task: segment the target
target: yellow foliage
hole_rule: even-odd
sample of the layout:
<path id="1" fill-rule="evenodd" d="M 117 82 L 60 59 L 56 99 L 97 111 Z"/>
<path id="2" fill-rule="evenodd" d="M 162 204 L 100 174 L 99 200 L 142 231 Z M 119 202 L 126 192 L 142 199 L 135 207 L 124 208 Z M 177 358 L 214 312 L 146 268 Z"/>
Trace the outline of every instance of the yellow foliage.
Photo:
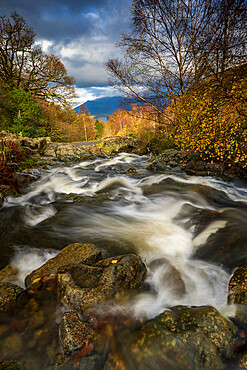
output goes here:
<path id="1" fill-rule="evenodd" d="M 247 136 L 246 115 L 242 112 L 246 111 L 246 100 L 247 94 L 246 81 L 242 80 L 238 85 L 238 89 L 233 86 L 228 98 L 224 101 L 221 94 L 215 92 L 212 88 L 205 91 L 193 91 L 189 92 L 179 99 L 174 106 L 175 124 L 176 128 L 174 137 L 176 145 L 182 149 L 191 150 L 199 154 L 202 158 L 210 161 L 221 162 L 230 167 L 235 163 L 246 169 L 247 165 Z"/>

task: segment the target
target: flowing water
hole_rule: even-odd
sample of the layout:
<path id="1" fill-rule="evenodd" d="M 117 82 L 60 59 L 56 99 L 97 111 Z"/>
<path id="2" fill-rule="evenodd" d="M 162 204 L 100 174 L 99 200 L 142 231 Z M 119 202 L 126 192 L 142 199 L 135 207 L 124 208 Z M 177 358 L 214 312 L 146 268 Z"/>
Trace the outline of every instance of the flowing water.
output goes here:
<path id="1" fill-rule="evenodd" d="M 16 198 L 7 197 L 0 211 L 0 251 L 2 268 L 9 262 L 20 270 L 16 280 L 22 286 L 25 275 L 53 256 L 63 247 L 73 242 L 92 243 L 101 249 L 104 257 L 133 253 L 140 255 L 146 263 L 148 270 L 146 284 L 149 288 L 135 297 L 125 308 L 128 313 L 137 316 L 153 317 L 174 305 L 212 305 L 227 315 L 234 315 L 234 306 L 227 306 L 227 289 L 230 275 L 235 267 L 247 262 L 247 189 L 246 184 L 236 181 L 232 183 L 210 177 L 195 177 L 169 169 L 165 172 L 156 174 L 147 170 L 148 158 L 124 153 L 108 160 L 100 158 L 65 167 L 64 166 L 42 170 L 40 178 L 29 187 L 23 196 Z"/>

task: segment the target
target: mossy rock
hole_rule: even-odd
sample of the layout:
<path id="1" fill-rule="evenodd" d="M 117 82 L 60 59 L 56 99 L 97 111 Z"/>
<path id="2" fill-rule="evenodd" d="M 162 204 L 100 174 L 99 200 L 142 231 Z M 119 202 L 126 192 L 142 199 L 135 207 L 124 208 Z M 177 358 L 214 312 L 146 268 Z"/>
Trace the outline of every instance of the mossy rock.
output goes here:
<path id="1" fill-rule="evenodd" d="M 242 304 L 246 304 L 247 302 L 247 264 L 244 265 L 240 267 L 239 267 L 234 271 L 233 275 L 230 280 L 228 288 L 228 303 Z"/>
<path id="2" fill-rule="evenodd" d="M 77 263 L 81 263 L 85 264 L 92 265 L 102 259 L 102 256 L 100 250 L 96 248 L 93 244 L 86 244 L 74 243 L 67 246 L 60 251 L 57 256 L 49 260 L 39 268 L 35 270 L 27 276 L 25 282 L 26 286 L 30 286 L 35 279 L 45 276 L 51 275 L 57 273 L 58 269 L 66 265 Z"/>
<path id="3" fill-rule="evenodd" d="M 88 266 L 81 264 L 71 265 L 59 270 L 57 278 L 60 289 L 61 300 L 64 304 L 68 305 L 77 311 L 82 313 L 87 308 L 103 302 L 109 299 L 116 298 L 116 296 L 121 296 L 127 290 L 140 288 L 144 280 L 146 273 L 146 268 L 141 258 L 132 254 L 130 255 L 126 255 L 108 258 L 98 262 L 93 266 Z"/>
<path id="4" fill-rule="evenodd" d="M 0 313 L 4 314 L 15 308 L 15 306 L 17 302 L 19 297 L 23 291 L 23 290 L 20 286 L 10 283 L 1 283 L 0 286 Z"/>
<path id="5" fill-rule="evenodd" d="M 65 313 L 62 316 L 59 330 L 61 346 L 65 355 L 69 355 L 84 348 L 86 353 L 86 349 L 90 354 L 93 350 L 97 337 L 96 331 L 87 323 L 81 321 L 75 311 L 69 311 Z"/>
<path id="6" fill-rule="evenodd" d="M 0 362 L 0 369 L 3 370 L 21 370 L 21 366 L 17 361 L 11 360 L 6 360 L 2 362 Z"/>
<path id="7" fill-rule="evenodd" d="M 166 311 L 149 321 L 131 335 L 127 337 L 123 337 L 119 339 L 118 347 L 123 349 L 120 351 L 112 352 L 109 356 L 108 363 L 112 365 L 116 365 L 115 358 L 122 358 L 125 368 L 145 369 L 171 368 L 178 369 L 225 369 L 227 361 L 232 361 L 235 357 L 234 346 L 238 343 L 242 333 L 238 329 L 233 323 L 225 318 L 214 308 L 209 306 L 195 307 L 190 308 L 185 306 L 173 307 L 170 311 Z"/>

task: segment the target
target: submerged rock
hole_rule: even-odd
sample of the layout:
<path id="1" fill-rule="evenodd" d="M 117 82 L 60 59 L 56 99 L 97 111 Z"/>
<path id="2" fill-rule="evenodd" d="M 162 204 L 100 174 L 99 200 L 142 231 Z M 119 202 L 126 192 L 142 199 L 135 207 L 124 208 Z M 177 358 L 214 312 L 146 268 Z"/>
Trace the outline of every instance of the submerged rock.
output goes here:
<path id="1" fill-rule="evenodd" d="M 7 361 L 0 362 L 0 369 L 5 370 L 21 370 L 21 366 L 17 361 L 11 360 L 5 360 Z"/>
<path id="2" fill-rule="evenodd" d="M 0 313 L 6 313 L 13 309 L 20 295 L 23 291 L 23 290 L 20 286 L 10 283 L 4 283 L 0 284 Z"/>
<path id="3" fill-rule="evenodd" d="M 104 369 L 110 369 L 112 365 L 116 365 L 116 359 L 121 358 L 126 368 L 145 369 L 171 368 L 180 369 L 224 369 L 226 365 L 225 361 L 233 359 L 235 355 L 234 349 L 235 345 L 239 340 L 239 330 L 233 323 L 225 318 L 214 308 L 209 306 L 195 307 L 178 306 L 171 309 L 171 311 L 166 311 L 146 323 L 138 330 L 133 333 L 132 336 L 119 338 L 118 348 L 122 350 L 111 353 L 108 360 L 108 364 Z"/>
<path id="4" fill-rule="evenodd" d="M 234 271 L 233 275 L 230 280 L 228 288 L 228 303 L 242 304 L 246 304 L 247 302 L 247 264 L 244 265 L 240 267 L 239 267 Z"/>
<path id="5" fill-rule="evenodd" d="M 58 284 L 60 287 L 61 301 L 65 304 L 70 306 L 79 312 L 83 312 L 85 308 L 98 304 L 114 297 L 118 294 L 130 289 L 139 288 L 143 283 L 146 273 L 146 268 L 140 257 L 132 254 L 109 258 L 99 261 L 93 266 L 88 266 L 81 264 L 68 266 L 58 271 Z"/>
<path id="6" fill-rule="evenodd" d="M 60 340 L 63 351 L 65 355 L 68 355 L 84 348 L 85 352 L 90 353 L 93 351 L 94 345 L 96 341 L 96 336 L 97 338 L 96 332 L 89 324 L 81 321 L 75 311 L 71 311 L 64 313 L 61 319 L 60 330 L 59 329 L 60 336 Z"/>
<path id="7" fill-rule="evenodd" d="M 37 278 L 42 277 L 48 275 L 54 274 L 63 266 L 75 263 L 81 263 L 90 265 L 94 264 L 102 258 L 100 250 L 96 248 L 93 244 L 86 244 L 74 243 L 67 246 L 60 251 L 57 256 L 47 261 L 47 262 L 27 276 L 25 282 L 27 286 L 31 285 L 33 281 Z"/>

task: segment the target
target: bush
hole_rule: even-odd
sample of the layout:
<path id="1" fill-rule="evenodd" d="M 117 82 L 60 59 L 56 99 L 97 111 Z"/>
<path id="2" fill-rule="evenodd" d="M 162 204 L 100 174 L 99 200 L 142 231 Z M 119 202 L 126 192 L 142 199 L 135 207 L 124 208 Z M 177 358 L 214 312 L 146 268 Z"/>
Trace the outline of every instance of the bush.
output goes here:
<path id="1" fill-rule="evenodd" d="M 13 190 L 18 192 L 20 185 L 19 180 L 15 177 L 14 173 L 17 168 L 17 166 L 21 164 L 21 162 L 27 159 L 27 156 L 23 150 L 19 146 L 16 142 L 9 140 L 1 140 L 0 145 L 0 182 L 1 188 L 7 187 Z"/>
<path id="2" fill-rule="evenodd" d="M 247 138 L 246 119 L 243 115 L 239 114 L 240 110 L 234 102 L 234 92 L 232 92 L 232 98 L 224 101 L 220 100 L 221 96 L 211 89 L 204 91 L 193 91 L 186 94 L 176 102 L 175 113 L 175 121 L 176 125 L 175 136 L 175 144 L 181 149 L 191 150 L 199 154 L 200 157 L 208 161 L 219 162 L 228 167 L 237 166 L 247 168 Z"/>

